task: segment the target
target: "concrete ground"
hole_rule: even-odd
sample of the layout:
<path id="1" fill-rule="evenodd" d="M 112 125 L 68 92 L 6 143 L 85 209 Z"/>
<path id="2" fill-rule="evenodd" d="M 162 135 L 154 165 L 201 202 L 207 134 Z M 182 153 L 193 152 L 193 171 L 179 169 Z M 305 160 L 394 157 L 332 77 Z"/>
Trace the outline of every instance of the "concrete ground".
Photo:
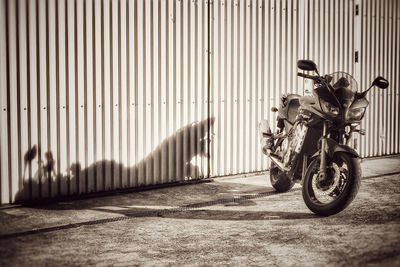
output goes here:
<path id="1" fill-rule="evenodd" d="M 6 266 L 25 265 L 31 266 L 46 265 L 50 266 L 67 265 L 206 265 L 239 265 L 318 266 L 325 265 L 334 266 L 355 265 L 400 266 L 400 157 L 365 160 L 362 164 L 363 178 L 360 192 L 352 204 L 342 213 L 326 218 L 317 217 L 307 209 L 302 199 L 300 186 L 295 187 L 290 193 L 276 194 L 270 186 L 267 175 L 220 178 L 213 182 L 67 202 L 62 202 L 32 207 L 0 207 L 0 265 Z"/>

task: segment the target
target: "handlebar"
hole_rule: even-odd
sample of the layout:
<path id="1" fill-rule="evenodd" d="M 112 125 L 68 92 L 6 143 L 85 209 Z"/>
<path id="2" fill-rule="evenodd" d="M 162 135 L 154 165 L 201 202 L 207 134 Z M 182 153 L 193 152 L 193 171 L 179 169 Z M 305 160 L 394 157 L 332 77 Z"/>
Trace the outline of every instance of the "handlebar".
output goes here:
<path id="1" fill-rule="evenodd" d="M 317 76 L 310 75 L 298 72 L 297 75 L 304 78 L 311 79 L 315 81 L 318 81 L 319 79 L 319 77 Z"/>
<path id="2" fill-rule="evenodd" d="M 328 81 L 326 77 L 330 77 L 330 76 L 321 77 L 318 75 L 310 75 L 298 72 L 297 75 L 301 77 L 313 80 L 316 84 L 324 85 L 327 86 L 328 90 L 332 92 L 333 89 L 330 88 L 330 86 L 328 86 L 328 83 L 329 83 L 331 79 Z"/>

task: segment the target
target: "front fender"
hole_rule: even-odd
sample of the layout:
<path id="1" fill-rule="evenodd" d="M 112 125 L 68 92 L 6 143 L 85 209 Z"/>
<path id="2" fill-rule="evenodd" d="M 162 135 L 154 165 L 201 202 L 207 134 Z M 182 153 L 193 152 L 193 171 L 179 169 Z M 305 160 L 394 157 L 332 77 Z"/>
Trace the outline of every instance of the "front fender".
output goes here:
<path id="1" fill-rule="evenodd" d="M 331 159 L 336 153 L 341 152 L 342 152 L 350 154 L 353 156 L 358 158 L 359 156 L 358 152 L 352 148 L 346 145 L 342 144 L 340 144 L 334 140 L 330 138 L 328 138 L 326 139 L 327 143 L 326 149 L 325 151 Z M 319 155 L 319 152 L 317 152 L 311 157 L 313 158 Z"/>
<path id="2" fill-rule="evenodd" d="M 327 147 L 326 152 L 331 158 L 338 152 L 344 152 L 353 155 L 353 156 L 358 158 L 359 156 L 358 152 L 352 148 L 346 145 L 337 143 L 336 141 L 330 138 L 327 138 Z"/>

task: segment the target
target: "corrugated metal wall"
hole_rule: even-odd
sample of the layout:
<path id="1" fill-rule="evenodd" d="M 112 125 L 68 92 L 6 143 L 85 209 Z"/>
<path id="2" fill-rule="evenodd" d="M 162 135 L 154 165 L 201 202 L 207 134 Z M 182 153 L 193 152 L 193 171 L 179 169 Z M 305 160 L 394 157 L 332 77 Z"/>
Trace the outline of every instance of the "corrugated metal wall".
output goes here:
<path id="1" fill-rule="evenodd" d="M 314 60 L 318 65 L 320 73 L 325 74 L 340 71 L 349 72 L 359 83 L 359 90 L 366 90 L 377 75 L 387 77 L 390 83 L 388 90 L 373 89 L 368 97 L 371 103 L 364 120 L 362 127 L 366 129 L 366 136 L 355 135 L 351 144 L 360 151 L 361 156 L 366 157 L 400 153 L 399 134 L 399 88 L 398 84 L 399 72 L 399 32 L 398 28 L 400 15 L 398 0 L 382 1 L 376 0 L 362 1 L 291 0 L 213 1 L 212 54 L 212 114 L 216 119 L 213 130 L 215 134 L 212 145 L 211 175 L 216 176 L 251 172 L 263 170 L 269 165 L 266 158 L 261 155 L 258 143 L 257 124 L 261 118 L 265 118 L 275 125 L 275 114 L 270 111 L 270 107 L 278 105 L 279 97 L 285 93 L 310 93 L 313 85 L 310 81 L 297 77 L 296 60 L 303 58 Z M 354 61 L 358 50 L 358 62 Z"/>
<path id="2" fill-rule="evenodd" d="M 266 160 L 260 151 L 258 132 L 258 122 L 264 117 L 275 124 L 275 115 L 269 110 L 273 106 L 278 106 L 280 96 L 285 93 L 294 92 L 303 93 L 299 85 L 303 81 L 296 76 L 297 71 L 296 64 L 299 54 L 300 30 L 299 21 L 303 19 L 299 14 L 299 0 L 293 0 L 272 1 L 264 0 L 228 1 L 218 0 L 213 2 L 212 15 L 212 56 L 211 63 L 212 73 L 211 82 L 212 86 L 211 113 L 216 119 L 213 131 L 215 135 L 212 144 L 212 154 L 211 168 L 213 176 L 243 173 L 265 170 L 268 166 Z"/>
<path id="3" fill-rule="evenodd" d="M 364 126 L 367 131 L 366 136 L 362 138 L 360 143 L 361 147 L 362 155 L 366 157 L 391 154 L 400 153 L 400 132 L 399 128 L 400 120 L 400 113 L 399 109 L 400 101 L 400 21 L 400 2 L 395 0 L 386 1 L 370 0 L 364 0 L 360 6 L 361 23 L 360 65 L 361 88 L 366 88 L 376 76 L 380 75 L 388 79 L 390 83 L 388 90 L 382 90 L 376 89 L 371 91 L 369 95 L 370 103 L 370 107 L 367 111 L 366 117 L 364 121 Z"/>
<path id="4" fill-rule="evenodd" d="M 399 37 L 399 5 L 397 1 L 249 0 L 216 0 L 212 1 L 166 0 L 0 0 L 0 181 L 1 203 L 108 190 L 199 178 L 265 170 L 269 166 L 258 145 L 257 124 L 262 117 L 275 122 L 275 116 L 269 109 L 278 105 L 280 94 L 292 92 L 301 94 L 312 86 L 296 76 L 296 61 L 301 58 L 314 59 L 323 74 L 339 70 L 348 71 L 360 81 L 361 88 L 365 88 L 377 74 L 390 78 L 391 85 L 387 91 L 372 91 L 371 106 L 366 117 L 367 136 L 358 141 L 363 156 L 399 153 Z M 354 51 L 359 51 L 359 63 L 354 62 Z"/>
<path id="5" fill-rule="evenodd" d="M 356 136 L 353 144 L 358 148 L 362 157 L 368 157 L 400 153 L 399 132 L 400 117 L 399 112 L 400 94 L 399 89 L 400 39 L 399 41 L 400 2 L 395 0 L 374 0 L 352 1 L 342 0 L 336 1 L 308 0 L 306 7 L 306 28 L 304 52 L 306 58 L 313 59 L 318 64 L 321 73 L 329 73 L 339 70 L 348 72 L 354 76 L 358 82 L 359 90 L 364 90 L 368 88 L 376 76 L 383 76 L 391 83 L 387 90 L 372 89 L 368 96 L 370 104 L 363 121 L 362 128 L 366 129 L 366 136 L 361 137 Z M 358 50 L 358 62 L 354 61 Z"/>
<path id="6" fill-rule="evenodd" d="M 0 48 L 1 54 L 0 75 L 0 98 L 1 204 L 23 200 L 68 195 L 200 178 L 208 174 L 208 131 L 214 120 L 208 116 L 208 37 L 208 10 L 206 1 L 190 1 L 66 0 L 0 0 Z"/>

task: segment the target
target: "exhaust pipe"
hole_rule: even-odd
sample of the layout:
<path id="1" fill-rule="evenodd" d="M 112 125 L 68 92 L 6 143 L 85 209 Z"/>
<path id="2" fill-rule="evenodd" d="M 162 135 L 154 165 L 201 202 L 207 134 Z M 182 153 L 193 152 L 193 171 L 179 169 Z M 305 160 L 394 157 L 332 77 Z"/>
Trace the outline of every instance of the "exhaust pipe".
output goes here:
<path id="1" fill-rule="evenodd" d="M 272 160 L 272 161 L 280 170 L 285 172 L 289 171 L 280 160 L 278 156 L 274 154 L 272 150 L 274 143 L 274 138 L 268 122 L 267 120 L 261 120 L 259 124 L 260 143 L 261 143 L 262 148 L 262 152 Z"/>
<path id="2" fill-rule="evenodd" d="M 274 164 L 282 171 L 284 172 L 288 172 L 291 170 L 284 166 L 284 163 L 281 162 L 277 155 L 276 155 L 272 153 L 272 154 L 269 155 L 269 157 Z"/>
<path id="3" fill-rule="evenodd" d="M 264 146 L 262 150 L 265 155 L 268 156 L 271 160 L 281 171 L 285 172 L 289 172 L 291 170 L 284 166 L 284 165 L 281 161 L 278 155 L 274 154 L 271 149 L 267 148 L 267 146 Z"/>

